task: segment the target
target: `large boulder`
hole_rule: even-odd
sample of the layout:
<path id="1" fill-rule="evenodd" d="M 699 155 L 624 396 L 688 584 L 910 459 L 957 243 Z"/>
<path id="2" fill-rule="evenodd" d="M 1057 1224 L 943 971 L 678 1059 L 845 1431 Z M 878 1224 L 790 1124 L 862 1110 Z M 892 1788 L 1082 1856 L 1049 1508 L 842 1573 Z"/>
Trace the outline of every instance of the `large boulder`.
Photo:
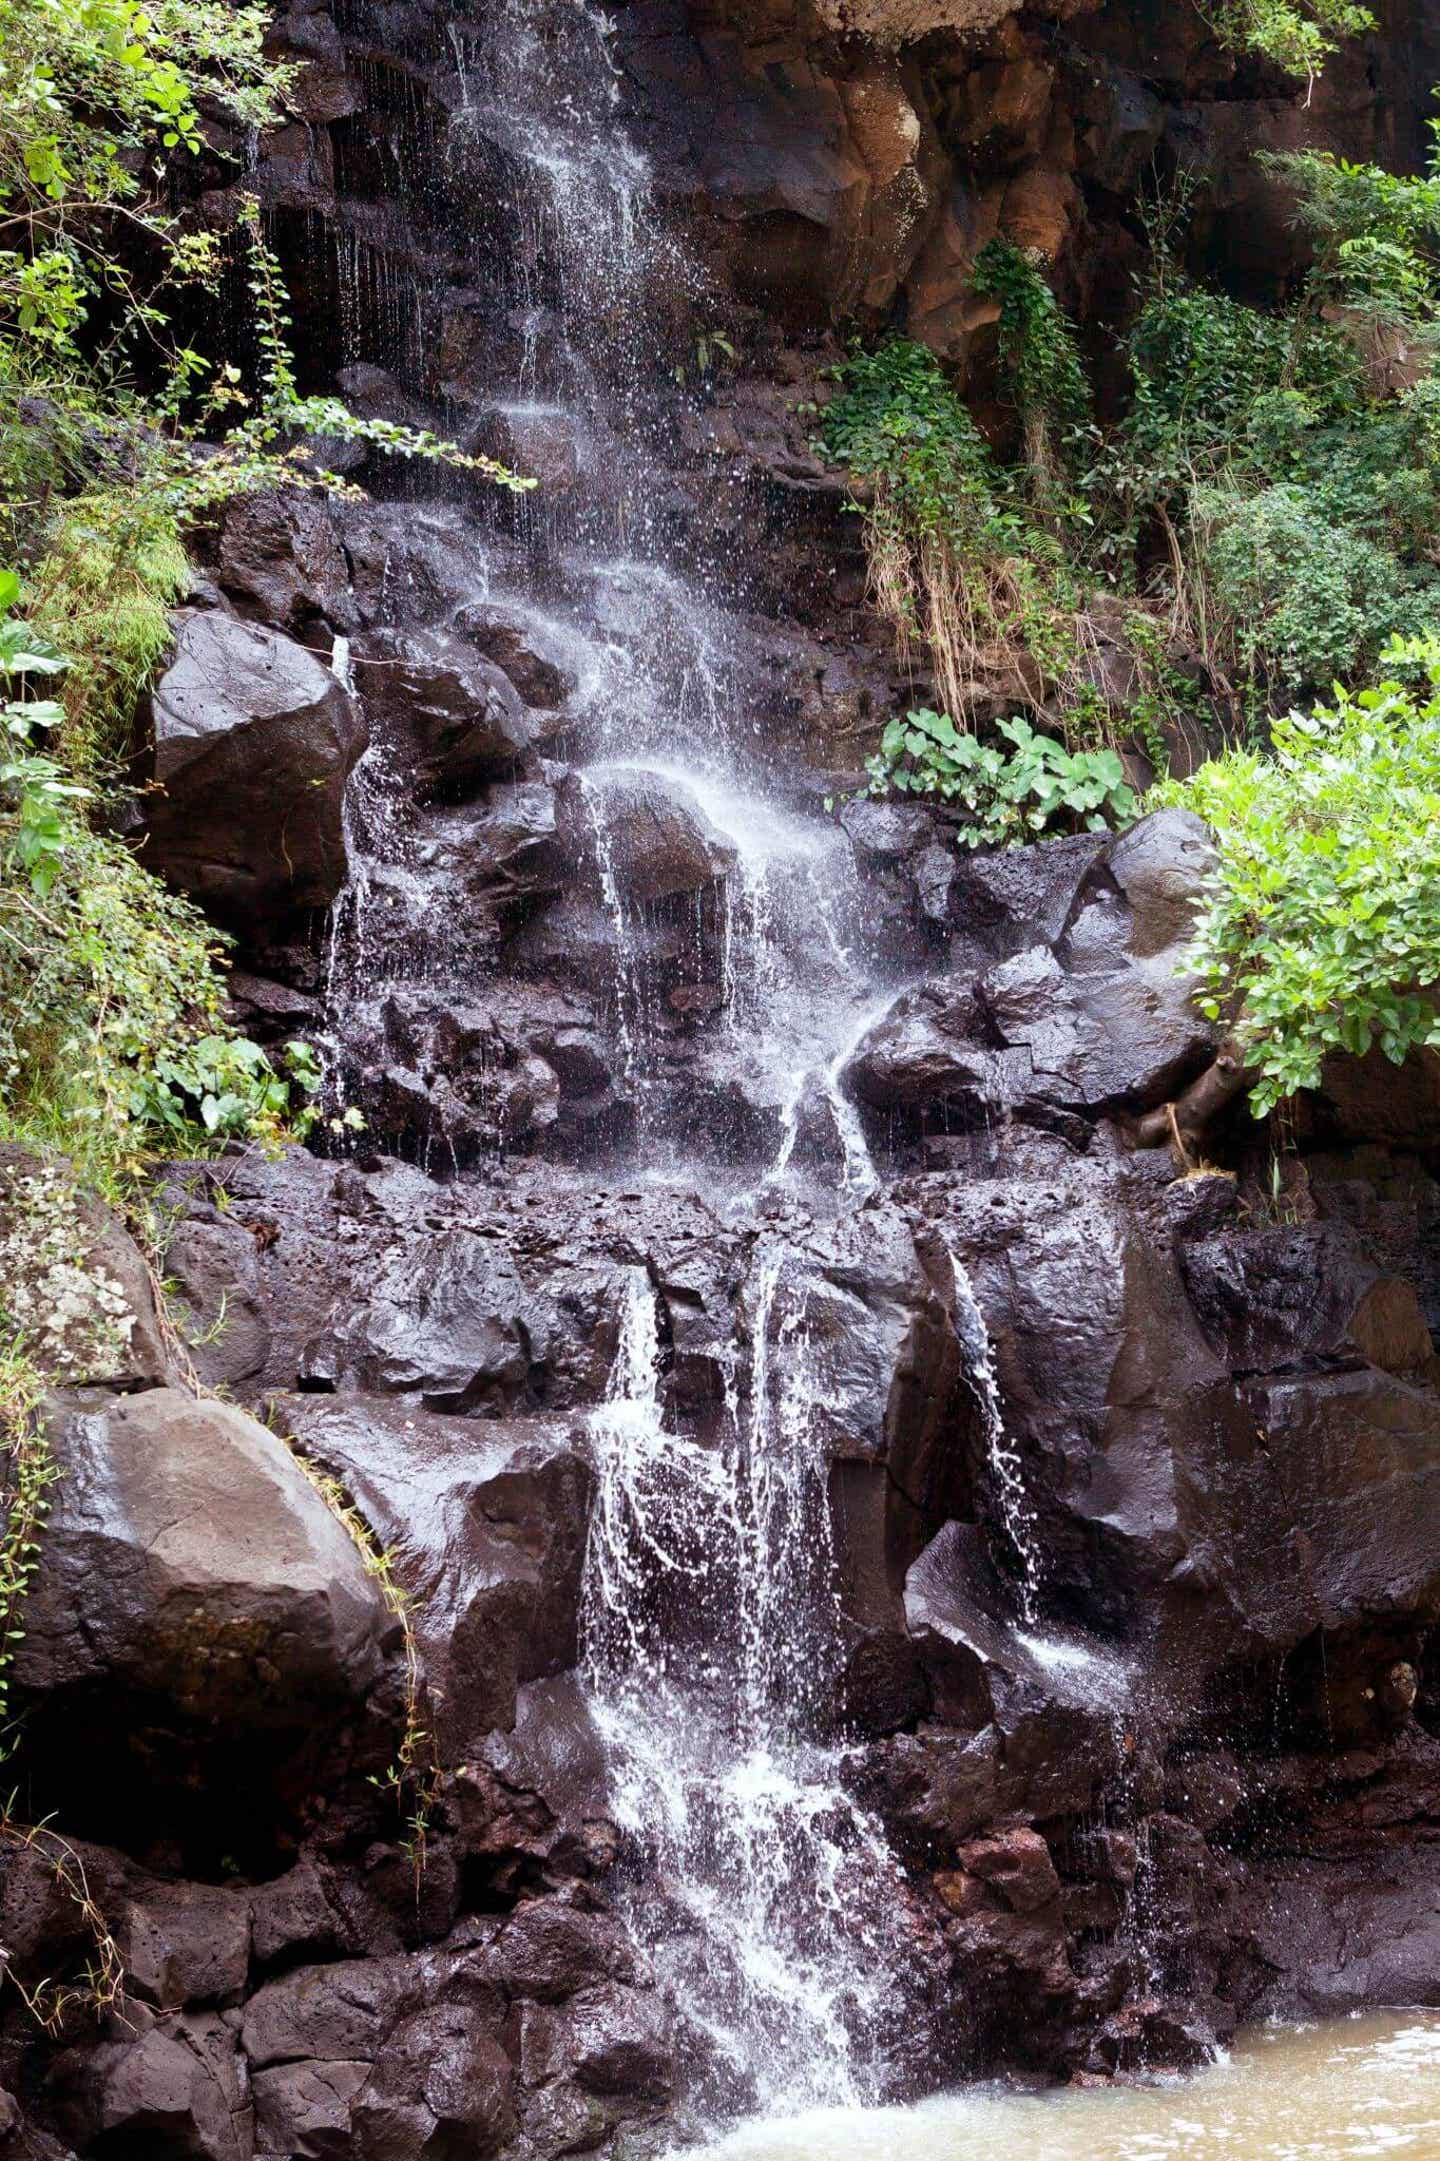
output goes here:
<path id="1" fill-rule="evenodd" d="M 460 1762 L 488 1730 L 512 1727 L 519 1686 L 563 1671 L 575 1661 L 581 1569 L 585 1543 L 588 1473 L 567 1423 L 538 1418 L 511 1422 L 461 1420 L 376 1398 L 285 1397 L 278 1408 L 307 1451 L 352 1492 L 412 1598 L 412 1622 L 433 1699 L 433 1725 L 442 1761 Z"/>
<path id="2" fill-rule="evenodd" d="M 277 1436 L 238 1408 L 164 1388 L 122 1398 L 85 1390 L 56 1400 L 49 1429 L 60 1474 L 15 1663 L 16 1684 L 30 1696 L 50 1696 L 91 1684 L 160 1700 L 183 1719 L 251 1733 L 325 1719 L 363 1696 L 380 1673 L 389 1616 L 355 1545 Z"/>
<path id="3" fill-rule="evenodd" d="M 241 494 L 226 508 L 217 544 L 217 580 L 241 611 L 288 632 L 302 634 L 318 621 L 344 633 L 357 628 L 358 615 L 345 554 L 329 500 L 319 491 L 305 489 Z"/>
<path id="4" fill-rule="evenodd" d="M 374 632 L 356 647 L 356 676 L 375 734 L 391 744 L 419 793 L 439 788 L 468 789 L 486 780 L 509 776 L 531 746 L 534 732 L 521 697 L 505 672 L 465 638 L 443 630 Z"/>
<path id="5" fill-rule="evenodd" d="M 346 779 L 367 741 L 360 709 L 326 665 L 289 637 L 218 612 L 183 609 L 175 614 L 176 652 L 152 693 L 153 776 L 161 792 L 147 798 L 143 861 L 225 918 L 253 929 L 254 917 L 329 906 L 347 874 L 342 808 Z"/>
<path id="6" fill-rule="evenodd" d="M 55 2059 L 49 2079 L 62 2127 L 89 2153 L 184 2155 L 195 2161 L 250 2161 L 254 2150 L 248 2083 L 232 2034 L 217 2015 L 205 2014 L 145 2023 L 135 2037 L 66 2050 Z"/>
<path id="7" fill-rule="evenodd" d="M 508 1251 L 497 1239 L 454 1228 L 393 1246 L 361 1302 L 345 1287 L 328 1326 L 307 1349 L 302 1375 L 306 1382 L 419 1395 L 430 1407 L 443 1410 L 506 1409 L 527 1404 L 535 1368 L 543 1363 L 556 1322 L 548 1300 L 527 1289 Z"/>

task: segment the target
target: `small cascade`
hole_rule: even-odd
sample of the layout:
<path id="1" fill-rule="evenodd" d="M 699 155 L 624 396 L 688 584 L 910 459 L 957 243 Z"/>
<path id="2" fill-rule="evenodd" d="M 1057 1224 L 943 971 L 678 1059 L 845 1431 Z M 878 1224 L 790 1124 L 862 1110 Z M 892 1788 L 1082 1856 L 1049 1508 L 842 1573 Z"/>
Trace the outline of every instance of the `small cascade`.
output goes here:
<path id="1" fill-rule="evenodd" d="M 1017 1595 L 1021 1619 L 1027 1629 L 1035 1627 L 1044 1568 L 1034 1508 L 1027 1492 L 1021 1460 L 1007 1432 L 991 1340 L 967 1270 L 954 1251 L 950 1251 L 955 1293 L 955 1330 L 965 1358 L 965 1370 L 978 1400 L 985 1433 L 988 1462 L 1003 1527 L 1019 1568 Z"/>
<path id="2" fill-rule="evenodd" d="M 644 1131 L 645 1074 L 636 1042 L 643 1025 L 643 989 L 633 955 L 630 921 L 620 887 L 609 833 L 587 776 L 579 775 L 580 798 L 591 837 L 603 904 L 614 931 L 612 1001 L 613 1023 L 618 1041 L 621 1072 L 628 1092 L 635 1105 L 638 1125 Z"/>
<path id="3" fill-rule="evenodd" d="M 838 1750 L 814 1732 L 840 1657 L 824 1453 L 815 1415 L 821 1392 L 801 1320 L 786 1300 L 784 1248 L 767 1248 L 757 1262 L 749 1375 L 713 1444 L 674 1431 L 664 1418 L 656 1292 L 642 1269 L 630 1275 L 607 1403 L 592 1418 L 596 1486 L 584 1580 L 584 1664 L 592 1705 L 612 1759 L 612 1808 L 642 1858 L 628 1912 L 706 2063 L 695 2099 L 700 2109 L 782 2108 L 873 2099 L 883 2086 L 885 2044 L 906 1970 L 903 1881 L 878 1824 L 844 1791 Z"/>

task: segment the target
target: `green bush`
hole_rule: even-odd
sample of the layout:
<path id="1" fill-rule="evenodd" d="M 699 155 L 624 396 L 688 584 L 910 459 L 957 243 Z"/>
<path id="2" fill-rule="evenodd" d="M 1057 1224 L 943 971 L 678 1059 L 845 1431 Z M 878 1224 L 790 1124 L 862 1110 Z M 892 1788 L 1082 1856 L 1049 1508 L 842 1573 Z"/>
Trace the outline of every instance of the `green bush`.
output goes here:
<path id="1" fill-rule="evenodd" d="M 1376 1044 L 1397 1065 L 1416 1047 L 1440 1045 L 1435 995 L 1440 981 L 1440 647 L 1427 639 L 1390 648 L 1385 661 L 1423 676 L 1425 688 L 1417 692 L 1394 680 L 1275 722 L 1270 755 L 1238 749 L 1153 792 L 1149 803 L 1178 803 L 1200 814 L 1215 832 L 1219 866 L 1196 936 L 1192 959 L 1207 1014 L 1231 1021 L 1253 1078 L 1250 1103 L 1262 1115 L 1299 1089 L 1318 1086 L 1325 1054 L 1338 1049 L 1360 1055 Z"/>
<path id="2" fill-rule="evenodd" d="M 1342 39 L 1361 36 L 1377 27 L 1374 13 L 1352 0 L 1211 0 L 1201 10 L 1223 43 L 1237 51 L 1251 53 L 1269 60 L 1290 74 L 1312 82 Z"/>
<path id="3" fill-rule="evenodd" d="M 971 274 L 975 292 L 998 302 L 997 355 L 1002 390 L 1019 412 L 1024 426 L 1026 487 L 1032 501 L 1049 508 L 1056 478 L 1058 433 L 1076 428 L 1088 413 L 1091 394 L 1072 328 L 1042 270 L 1043 256 L 996 238 L 980 249 Z"/>
<path id="4" fill-rule="evenodd" d="M 1007 752 L 957 728 L 950 717 L 922 708 L 886 726 L 878 753 L 868 762 L 869 794 L 912 793 L 958 806 L 967 814 L 957 836 L 968 847 L 1011 845 L 1050 834 L 1124 826 L 1135 816 L 1136 800 L 1118 754 L 1109 749 L 1070 751 L 1017 716 L 998 723 L 999 732 L 1012 748 Z"/>
<path id="5" fill-rule="evenodd" d="M 91 822 L 94 797 L 46 747 L 65 722 L 59 703 L 30 693 L 63 677 L 67 664 L 48 639 L 8 614 L 0 622 L 0 669 L 16 692 L 0 710 L 0 1127 L 6 1138 L 64 1150 L 91 1182 L 114 1194 L 150 1150 L 198 1148 L 233 1135 L 271 1142 L 307 1128 L 320 1075 L 309 1046 L 294 1045 L 279 1072 L 259 1048 L 225 1029 L 221 942 L 192 903 L 168 891 L 119 840 Z M 0 573 L 0 608 L 14 604 L 19 580 Z"/>
<path id="6" fill-rule="evenodd" d="M 1190 504 L 1192 547 L 1204 566 L 1205 634 L 1211 657 L 1233 675 L 1236 670 L 1294 690 L 1347 677 L 1415 615 L 1416 592 L 1432 581 L 1407 571 L 1393 551 L 1328 515 L 1315 490 L 1284 483 L 1249 494 L 1235 487 L 1196 490 Z"/>

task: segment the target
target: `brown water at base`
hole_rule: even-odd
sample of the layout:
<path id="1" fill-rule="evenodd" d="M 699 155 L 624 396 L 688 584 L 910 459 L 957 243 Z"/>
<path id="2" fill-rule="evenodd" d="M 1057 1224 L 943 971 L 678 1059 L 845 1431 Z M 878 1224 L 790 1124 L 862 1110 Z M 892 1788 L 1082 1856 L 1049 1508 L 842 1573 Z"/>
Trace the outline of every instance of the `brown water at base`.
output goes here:
<path id="1" fill-rule="evenodd" d="M 1225 2059 L 1195 2076 L 1146 2086 L 1025 2092 L 994 2087 L 974 2088 L 908 2109 L 819 2110 L 786 2120 L 746 2124 L 704 2150 L 708 2161 L 1393 2161 L 1440 2161 L 1440 2011 L 1381 2013 L 1303 2028 L 1265 2028 L 1239 2040 Z"/>

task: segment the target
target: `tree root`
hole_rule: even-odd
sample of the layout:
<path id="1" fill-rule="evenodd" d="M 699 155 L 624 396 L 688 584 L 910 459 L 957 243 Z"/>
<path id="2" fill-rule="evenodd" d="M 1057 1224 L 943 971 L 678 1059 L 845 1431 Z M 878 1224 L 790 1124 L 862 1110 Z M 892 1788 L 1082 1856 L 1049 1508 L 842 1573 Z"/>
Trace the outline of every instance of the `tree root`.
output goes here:
<path id="1" fill-rule="evenodd" d="M 1249 1076 L 1242 1048 L 1234 1038 L 1224 1040 L 1212 1064 L 1174 1100 L 1142 1116 L 1133 1129 L 1133 1143 L 1138 1149 L 1171 1144 L 1187 1169 L 1212 1122 L 1247 1085 Z"/>

